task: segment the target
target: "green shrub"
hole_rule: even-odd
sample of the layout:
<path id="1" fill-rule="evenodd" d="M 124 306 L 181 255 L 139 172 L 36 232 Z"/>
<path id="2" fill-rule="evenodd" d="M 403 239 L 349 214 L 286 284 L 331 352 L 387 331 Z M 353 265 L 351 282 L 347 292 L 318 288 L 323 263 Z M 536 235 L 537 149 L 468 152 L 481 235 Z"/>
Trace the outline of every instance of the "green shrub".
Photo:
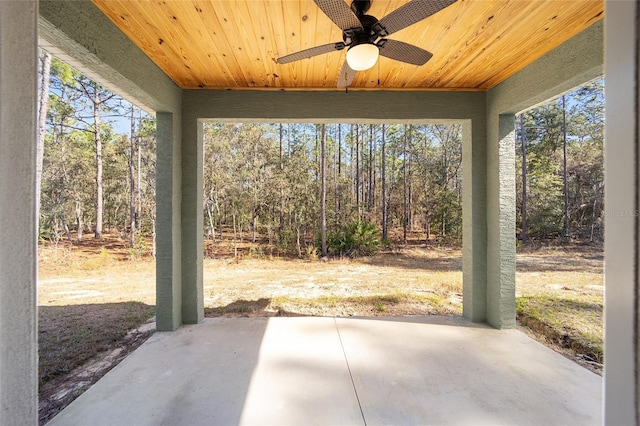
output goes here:
<path id="1" fill-rule="evenodd" d="M 378 231 L 375 225 L 369 222 L 363 222 L 355 221 L 343 226 L 329 234 L 327 238 L 327 246 L 329 253 L 335 255 L 353 257 L 364 255 L 372 256 L 376 254 L 380 247 L 380 241 L 378 238 Z"/>

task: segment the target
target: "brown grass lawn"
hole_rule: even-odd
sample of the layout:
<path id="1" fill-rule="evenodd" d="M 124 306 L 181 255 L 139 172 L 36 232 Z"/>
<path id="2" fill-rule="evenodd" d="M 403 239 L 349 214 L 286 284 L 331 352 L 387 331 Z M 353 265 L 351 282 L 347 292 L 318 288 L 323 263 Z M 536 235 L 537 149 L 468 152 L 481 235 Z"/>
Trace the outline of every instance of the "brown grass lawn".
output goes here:
<path id="1" fill-rule="evenodd" d="M 459 249 L 425 248 L 416 244 L 383 252 L 371 258 L 320 260 L 312 256 L 304 259 L 275 258 L 268 256 L 258 256 L 244 243 L 241 259 L 219 256 L 204 261 L 204 287 L 206 316 L 326 315 L 337 316 L 458 315 L 462 313 L 462 288 L 461 253 Z M 155 263 L 149 255 L 138 258 L 126 248 L 126 242 L 110 235 L 97 242 L 88 235 L 86 241 L 79 244 L 42 245 L 39 251 L 39 269 L 41 417 L 43 423 L 100 376 L 112 365 L 78 379 L 77 373 L 87 370 L 87 362 L 99 360 L 110 354 L 116 362 L 150 335 L 150 331 L 130 332 L 153 316 L 155 304 Z M 603 257 L 601 249 L 589 247 L 542 249 L 519 253 L 517 274 L 518 318 L 539 339 L 597 372 L 602 362 Z M 220 253 L 230 253 L 229 246 L 220 246 Z"/>

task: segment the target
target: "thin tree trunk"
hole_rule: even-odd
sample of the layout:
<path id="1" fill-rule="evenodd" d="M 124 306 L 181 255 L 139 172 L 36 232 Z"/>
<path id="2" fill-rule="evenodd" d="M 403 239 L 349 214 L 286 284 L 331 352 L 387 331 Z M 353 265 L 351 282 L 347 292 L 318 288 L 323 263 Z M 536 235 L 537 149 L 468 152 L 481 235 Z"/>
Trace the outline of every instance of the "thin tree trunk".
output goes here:
<path id="1" fill-rule="evenodd" d="M 369 126 L 369 135 L 368 168 L 367 196 L 367 210 L 370 214 L 372 208 L 373 192 L 372 183 L 373 185 L 373 126 L 371 123 Z"/>
<path id="2" fill-rule="evenodd" d="M 46 119 L 48 107 L 50 80 L 51 56 L 46 51 L 42 50 L 40 55 L 42 65 L 40 79 L 40 83 L 38 117 L 38 135 L 36 149 L 36 180 L 35 184 L 36 204 L 36 228 L 39 233 L 39 223 L 41 200 L 41 193 L 42 175 L 44 152 L 44 146 L 46 131 Z"/>
<path id="3" fill-rule="evenodd" d="M 141 187 L 142 175 L 142 171 L 141 162 L 142 158 L 141 151 L 142 153 L 141 144 L 141 137 L 139 134 L 136 138 L 137 146 L 137 203 L 136 212 L 137 224 L 136 228 L 141 231 L 142 227 L 142 194 Z M 138 114 L 139 120 L 138 121 L 140 126 L 142 122 L 141 118 L 142 111 L 138 110 L 139 116 Z"/>
<path id="4" fill-rule="evenodd" d="M 339 190 L 339 186 L 342 176 L 342 151 L 341 128 L 341 124 L 338 124 L 338 178 L 336 184 L 336 197 L 337 203 L 336 214 L 337 222 L 340 223 L 342 222 L 341 211 L 341 195 Z"/>
<path id="5" fill-rule="evenodd" d="M 136 155 L 135 150 L 135 108 L 132 104 L 130 122 L 130 144 L 129 167 L 129 181 L 130 185 L 129 190 L 129 209 L 130 229 L 129 238 L 130 248 L 135 245 L 136 222 L 135 189 L 135 160 Z"/>
<path id="6" fill-rule="evenodd" d="M 349 204 L 353 205 L 353 199 L 354 199 L 353 195 L 355 195 L 355 179 L 354 175 L 355 175 L 354 167 L 355 163 L 354 158 L 354 126 L 352 123 L 350 126 L 350 144 L 349 149 L 350 147 L 349 156 L 349 181 L 353 184 L 351 187 L 352 191 L 349 191 L 351 195 L 349 199 Z"/>
<path id="7" fill-rule="evenodd" d="M 83 229 L 84 225 L 82 217 L 82 211 L 81 206 L 79 202 L 76 202 L 75 205 L 76 224 L 77 228 L 77 240 L 78 242 L 82 241 L 83 233 Z"/>
<path id="8" fill-rule="evenodd" d="M 526 158 L 527 152 L 527 141 L 526 130 L 524 124 L 524 114 L 521 114 L 520 119 L 522 154 L 522 200 L 521 215 L 522 219 L 521 240 L 523 244 L 526 244 L 528 239 L 527 230 L 527 162 Z"/>
<path id="9" fill-rule="evenodd" d="M 254 214 L 252 222 L 252 243 L 254 243 L 256 242 L 257 234 L 258 218 L 257 213 L 256 215 L 254 211 Z"/>
<path id="10" fill-rule="evenodd" d="M 408 144 L 408 181 L 408 204 L 407 217 L 409 230 L 409 234 L 413 232 L 413 222 L 412 199 L 412 154 L 413 150 L 412 139 L 412 135 L 413 125 L 411 124 L 409 125 Z"/>
<path id="11" fill-rule="evenodd" d="M 356 158 L 355 182 L 356 202 L 356 209 L 358 213 L 358 220 L 361 220 L 360 191 L 360 158 L 359 129 L 359 125 L 356 125 L 355 128 Z"/>
<path id="12" fill-rule="evenodd" d="M 301 258 L 302 256 L 301 244 L 300 239 L 300 226 L 299 219 L 300 214 L 296 213 L 295 221 L 296 237 L 296 245 L 298 257 Z"/>
<path id="13" fill-rule="evenodd" d="M 284 212 L 285 208 L 284 191 L 284 175 L 283 168 L 284 170 L 283 157 L 283 126 L 280 122 L 279 129 L 279 162 L 280 176 L 281 180 L 280 183 L 280 199 L 279 222 L 279 226 L 278 231 L 279 235 L 279 239 L 282 240 L 282 235 L 284 227 Z"/>
<path id="14" fill-rule="evenodd" d="M 100 129 L 101 123 L 99 113 L 100 100 L 99 91 L 97 84 L 93 84 L 93 110 L 94 128 L 96 157 L 96 187 L 97 191 L 96 196 L 96 217 L 95 238 L 99 239 L 102 237 L 103 225 L 103 207 L 104 203 L 103 198 L 103 184 L 102 180 L 103 174 L 102 151 L 102 145 Z"/>
<path id="15" fill-rule="evenodd" d="M 238 257 L 237 242 L 237 238 L 236 221 L 235 206 L 232 214 L 233 222 L 233 226 L 234 234 L 233 238 L 234 248 L 234 258 L 237 262 Z"/>
<path id="16" fill-rule="evenodd" d="M 377 133 L 377 129 L 372 136 L 373 140 L 373 157 L 372 161 L 373 167 L 373 173 L 372 180 L 373 178 L 372 186 L 373 184 L 372 197 L 372 210 L 375 212 L 377 208 L 377 195 L 376 191 L 377 185 L 377 175 L 378 177 L 377 168 L 377 142 L 375 136 Z"/>
<path id="17" fill-rule="evenodd" d="M 65 235 L 67 239 L 67 241 L 71 242 L 71 235 L 69 227 L 64 215 L 63 213 L 60 219 L 62 225 L 65 232 Z"/>
<path id="18" fill-rule="evenodd" d="M 206 203 L 207 213 L 208 219 L 210 232 L 209 233 L 212 238 L 213 241 L 215 241 L 215 229 L 213 221 L 213 217 L 210 204 L 209 202 Z"/>
<path id="19" fill-rule="evenodd" d="M 334 184 L 334 216 L 337 220 L 339 208 L 339 177 L 338 172 L 339 164 L 338 166 L 339 156 L 339 149 L 340 151 L 339 143 L 338 139 L 338 146 L 334 153 L 334 166 L 333 170 Z"/>
<path id="20" fill-rule="evenodd" d="M 323 258 L 327 257 L 327 248 L 326 233 L 327 229 L 326 218 L 326 124 L 322 124 L 321 131 L 321 143 L 320 160 L 321 164 L 320 168 L 321 180 L 321 230 L 321 250 Z"/>
<path id="21" fill-rule="evenodd" d="M 407 127 L 408 126 L 404 125 L 403 146 L 403 241 L 405 245 L 407 242 L 407 175 L 406 170 L 407 142 Z"/>
<path id="22" fill-rule="evenodd" d="M 593 242 L 594 238 L 594 233 L 596 222 L 596 212 L 597 202 L 597 198 L 594 198 L 592 214 L 591 228 L 590 235 L 590 242 Z"/>
<path id="23" fill-rule="evenodd" d="M 567 166 L 567 137 L 566 114 L 566 107 L 565 94 L 562 97 L 563 121 L 563 180 L 564 202 L 564 216 L 563 237 L 565 240 L 569 240 L 569 217 L 568 212 L 569 200 L 568 189 Z"/>
<path id="24" fill-rule="evenodd" d="M 381 175 L 382 197 L 382 239 L 387 241 L 388 237 L 387 217 L 388 215 L 387 208 L 386 177 L 386 128 L 383 123 L 382 129 L 381 166 Z"/>

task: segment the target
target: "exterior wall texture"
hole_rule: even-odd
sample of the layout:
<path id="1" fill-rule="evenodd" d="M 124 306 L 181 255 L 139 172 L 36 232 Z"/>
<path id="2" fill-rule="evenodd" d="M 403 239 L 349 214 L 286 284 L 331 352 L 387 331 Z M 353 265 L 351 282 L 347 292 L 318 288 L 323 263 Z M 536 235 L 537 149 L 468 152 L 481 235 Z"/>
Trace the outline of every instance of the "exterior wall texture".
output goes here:
<path id="1" fill-rule="evenodd" d="M 639 274 L 638 270 L 640 251 L 638 238 L 640 226 L 638 222 L 640 209 L 638 179 L 640 162 L 638 158 L 639 142 L 638 138 L 640 90 L 639 70 L 640 70 L 639 50 L 639 2 L 607 1 L 605 5 L 606 50 L 605 181 L 605 356 L 604 381 L 604 410 L 605 424 L 616 425 L 640 425 L 639 400 L 640 372 L 638 363 L 640 359 L 639 336 Z"/>
<path id="2" fill-rule="evenodd" d="M 0 242 L 0 425 L 37 424 L 37 332 L 36 279 L 37 239 L 35 209 L 35 174 L 37 43 L 37 3 L 33 1 L 1 1 L 0 6 L 0 234 L 2 238 Z"/>

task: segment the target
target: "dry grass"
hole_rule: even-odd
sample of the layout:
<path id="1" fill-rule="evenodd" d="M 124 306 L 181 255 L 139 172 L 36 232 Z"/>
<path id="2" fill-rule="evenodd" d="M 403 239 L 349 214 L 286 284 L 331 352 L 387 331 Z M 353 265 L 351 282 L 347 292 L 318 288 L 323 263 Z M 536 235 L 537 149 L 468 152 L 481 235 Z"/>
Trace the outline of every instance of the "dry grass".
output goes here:
<path id="1" fill-rule="evenodd" d="M 204 259 L 204 297 L 206 316 L 244 316 L 305 315 L 350 316 L 447 315 L 462 313 L 462 270 L 460 250 L 437 248 L 427 250 L 416 245 L 383 252 L 372 258 L 319 260 L 275 258 L 262 255 L 267 250 L 257 250 L 245 243 L 241 258 Z M 155 262 L 148 255 L 140 259 L 131 255 L 124 240 L 109 236 L 98 242 L 89 236 L 85 242 L 77 244 L 44 245 L 39 250 L 40 360 L 41 384 L 64 374 L 93 356 L 118 346 L 120 338 L 152 315 L 155 304 Z M 600 249 L 578 247 L 569 249 L 545 249 L 518 253 L 516 284 L 518 318 L 542 341 L 561 350 L 569 348 L 569 355 L 597 371 L 602 363 L 603 256 Z M 228 246 L 220 246 L 220 253 L 232 252 Z"/>
<path id="2" fill-rule="evenodd" d="M 138 302 L 85 304 L 66 306 L 40 306 L 39 311 L 39 380 L 40 386 L 62 374 L 68 373 L 90 360 L 97 355 L 113 348 L 118 342 L 124 338 L 129 330 L 136 328 L 154 315 L 154 307 Z"/>

